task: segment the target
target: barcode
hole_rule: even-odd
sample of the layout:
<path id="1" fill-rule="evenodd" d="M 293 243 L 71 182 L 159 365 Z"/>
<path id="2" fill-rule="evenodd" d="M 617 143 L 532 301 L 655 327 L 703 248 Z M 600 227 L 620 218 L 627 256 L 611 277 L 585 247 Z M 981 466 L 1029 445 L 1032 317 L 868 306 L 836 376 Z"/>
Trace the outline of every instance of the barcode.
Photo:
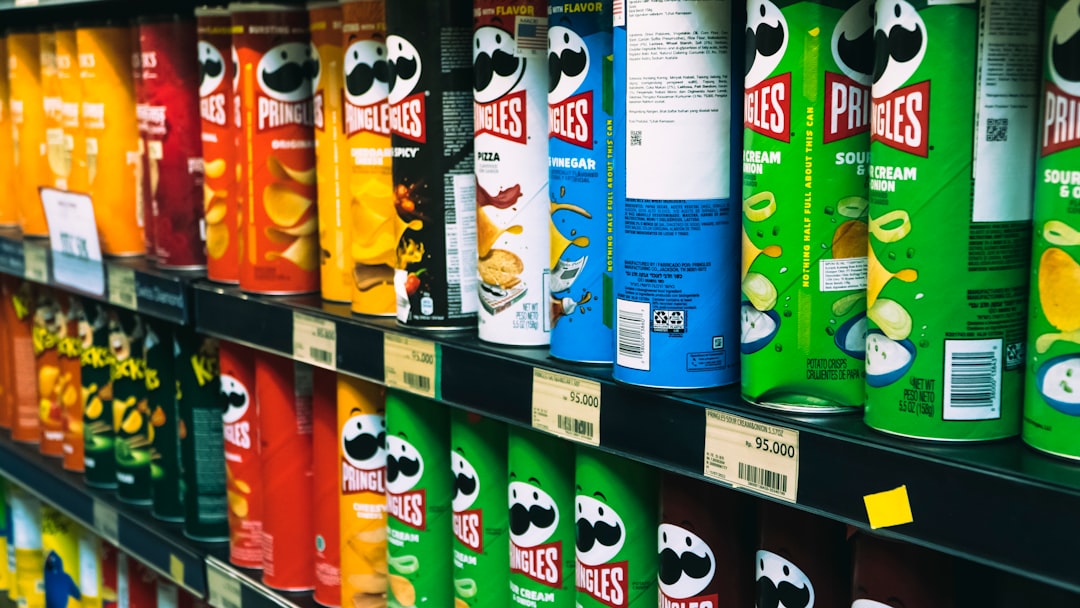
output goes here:
<path id="1" fill-rule="evenodd" d="M 427 376 L 406 371 L 402 373 L 402 378 L 405 384 L 408 386 L 421 391 L 426 391 L 430 390 L 431 384 L 431 378 Z"/>
<path id="2" fill-rule="evenodd" d="M 788 481 L 788 476 L 780 473 L 739 462 L 738 465 L 738 478 L 746 482 L 749 486 L 767 489 L 780 494 L 786 494 Z"/>
<path id="3" fill-rule="evenodd" d="M 630 130 L 630 146 L 642 146 L 642 132 L 639 130 Z"/>
<path id="4" fill-rule="evenodd" d="M 316 362 L 328 364 L 332 362 L 333 356 L 329 351 L 313 347 L 309 347 L 309 357 Z"/>
<path id="5" fill-rule="evenodd" d="M 999 404 L 1002 340 L 946 340 L 945 351 L 945 382 L 943 419 L 948 420 L 972 420 L 991 419 L 1000 417 Z"/>
<path id="6" fill-rule="evenodd" d="M 986 142 L 1005 142 L 1008 138 L 1009 118 L 987 118 Z"/>
<path id="7" fill-rule="evenodd" d="M 557 415 L 557 426 L 564 431 L 571 434 L 582 437 L 592 438 L 594 430 L 594 423 L 571 417 L 560 415 Z"/>
<path id="8" fill-rule="evenodd" d="M 89 258 L 87 243 L 85 239 L 65 233 L 61 233 L 60 237 L 61 243 L 61 248 L 64 253 L 78 257 L 85 258 Z"/>
<path id="9" fill-rule="evenodd" d="M 617 347 L 617 363 L 621 366 L 644 371 L 649 371 L 649 336 L 648 332 L 649 304 L 618 300 L 617 305 L 616 331 Z"/>

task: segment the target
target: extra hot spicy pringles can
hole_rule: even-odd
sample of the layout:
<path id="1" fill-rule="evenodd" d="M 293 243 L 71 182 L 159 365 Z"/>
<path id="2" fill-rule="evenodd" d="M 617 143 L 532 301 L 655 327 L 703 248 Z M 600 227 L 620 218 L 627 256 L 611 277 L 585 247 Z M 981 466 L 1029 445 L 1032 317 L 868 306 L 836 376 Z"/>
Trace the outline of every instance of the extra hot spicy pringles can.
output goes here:
<path id="1" fill-rule="evenodd" d="M 260 4 L 232 3 L 230 8 L 234 30 L 233 41 L 238 55 L 239 85 L 243 131 L 239 147 L 244 176 L 243 248 L 240 266 L 240 286 L 245 291 L 270 294 L 288 294 L 316 292 L 319 285 L 319 253 L 316 203 L 314 133 L 313 81 L 319 74 L 319 61 L 309 41 L 307 12 L 301 7 Z"/>
<path id="2" fill-rule="evenodd" d="M 262 568 L 262 514 L 263 497 L 259 459 L 258 406 L 256 399 L 254 352 L 250 348 L 222 340 L 219 344 L 220 388 L 225 407 L 223 416 L 225 445 L 224 455 L 227 484 L 230 550 L 230 563 L 246 568 Z"/>
<path id="3" fill-rule="evenodd" d="M 227 10 L 219 8 L 200 8 L 195 11 L 197 23 L 202 153 L 204 172 L 203 208 L 206 225 L 207 276 L 213 281 L 234 284 L 239 282 L 239 209 L 236 197 L 238 152 L 236 147 L 234 123 L 234 95 L 232 87 L 235 66 L 231 59 L 231 19 Z"/>
<path id="4" fill-rule="evenodd" d="M 397 244 L 397 260 L 394 280 L 398 320 L 406 325 L 432 329 L 455 329 L 475 326 L 477 305 L 476 232 L 476 194 L 473 153 L 472 84 L 473 76 L 471 59 L 472 3 L 468 0 L 451 0 L 435 8 L 424 0 L 395 0 L 387 3 L 387 48 L 392 78 L 389 93 L 393 163 L 394 201 L 397 217 L 407 225 Z"/>
<path id="5" fill-rule="evenodd" d="M 149 214 L 143 213 L 152 230 L 153 256 L 157 265 L 165 268 L 184 269 L 203 268 L 206 263 L 203 218 L 203 166 L 199 127 L 198 64 L 191 59 L 197 55 L 196 25 L 194 20 L 176 15 L 140 19 L 138 24 L 142 78 L 137 110 L 140 129 L 145 135 L 146 163 L 150 188 L 143 193 Z"/>

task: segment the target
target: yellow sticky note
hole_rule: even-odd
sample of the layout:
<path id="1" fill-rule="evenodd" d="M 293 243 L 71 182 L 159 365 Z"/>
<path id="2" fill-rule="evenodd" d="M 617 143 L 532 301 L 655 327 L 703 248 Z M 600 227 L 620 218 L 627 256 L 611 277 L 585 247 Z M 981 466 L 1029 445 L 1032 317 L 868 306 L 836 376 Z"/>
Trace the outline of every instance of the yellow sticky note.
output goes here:
<path id="1" fill-rule="evenodd" d="M 894 489 L 864 496 L 864 501 L 871 529 L 895 526 L 913 522 L 913 517 L 906 487 L 906 484 Z"/>
<path id="2" fill-rule="evenodd" d="M 174 555 L 170 554 L 169 572 L 173 580 L 179 583 L 183 583 L 184 579 L 184 563 Z"/>

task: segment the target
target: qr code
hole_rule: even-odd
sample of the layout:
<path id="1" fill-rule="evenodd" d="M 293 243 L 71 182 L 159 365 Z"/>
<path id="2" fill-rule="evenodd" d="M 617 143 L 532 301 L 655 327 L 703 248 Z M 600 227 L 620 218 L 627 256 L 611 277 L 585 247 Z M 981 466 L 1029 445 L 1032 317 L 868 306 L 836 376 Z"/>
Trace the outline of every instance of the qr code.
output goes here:
<path id="1" fill-rule="evenodd" d="M 986 142 L 1003 142 L 1007 141 L 1009 123 L 1009 119 L 1005 118 L 987 119 L 987 125 Z"/>
<path id="2" fill-rule="evenodd" d="M 667 333 L 681 333 L 685 331 L 685 311 L 681 310 L 653 310 L 653 331 Z"/>
<path id="3" fill-rule="evenodd" d="M 1019 342 L 1006 345 L 1006 358 L 1005 365 L 1006 369 L 1014 369 L 1023 365 L 1025 354 L 1025 347 L 1023 342 Z"/>
<path id="4" fill-rule="evenodd" d="M 642 134 L 640 130 L 630 130 L 630 146 L 642 146 Z"/>

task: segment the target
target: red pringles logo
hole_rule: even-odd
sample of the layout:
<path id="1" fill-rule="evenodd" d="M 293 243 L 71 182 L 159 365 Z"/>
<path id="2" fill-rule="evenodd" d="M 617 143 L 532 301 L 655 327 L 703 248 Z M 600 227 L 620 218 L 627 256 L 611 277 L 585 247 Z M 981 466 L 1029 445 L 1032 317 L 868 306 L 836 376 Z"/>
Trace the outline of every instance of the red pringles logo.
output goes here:
<path id="1" fill-rule="evenodd" d="M 875 49 L 885 59 L 876 61 L 873 73 L 871 123 L 871 140 L 917 156 L 927 157 L 929 150 L 930 102 L 930 81 L 924 81 L 903 87 L 916 73 L 925 54 L 927 39 L 926 27 L 917 10 L 905 0 L 892 0 L 878 5 L 875 21 Z"/>
<path id="2" fill-rule="evenodd" d="M 390 77 L 390 67 L 386 45 L 381 40 L 360 40 L 352 43 L 346 50 L 344 62 L 345 76 L 345 129 L 348 136 L 363 132 L 367 132 L 385 136 L 391 134 L 391 119 L 390 108 L 387 102 Z"/>
<path id="3" fill-rule="evenodd" d="M 424 474 L 424 461 L 418 450 L 403 436 L 391 436 L 386 438 L 386 481 L 387 509 L 389 514 L 403 524 L 422 531 L 426 529 L 426 489 L 416 488 Z"/>
<path id="4" fill-rule="evenodd" d="M 523 90 L 508 95 L 489 103 L 474 103 L 474 115 L 475 135 L 490 134 L 514 142 L 522 144 L 526 143 L 526 119 L 525 112 L 526 94 Z"/>
<path id="5" fill-rule="evenodd" d="M 316 120 L 312 91 L 315 83 L 319 80 L 321 67 L 317 52 L 311 43 L 291 42 L 278 45 L 263 54 L 257 67 L 258 82 L 260 91 L 257 97 L 257 129 L 261 131 L 296 125 L 314 127 Z"/>
<path id="6" fill-rule="evenodd" d="M 392 133 L 419 143 L 426 143 L 426 93 L 422 92 L 407 97 L 398 103 L 391 103 L 389 109 L 391 129 Z"/>
<path id="7" fill-rule="evenodd" d="M 385 419 L 382 415 L 365 414 L 354 408 L 350 414 L 350 418 L 342 425 L 340 434 L 342 459 L 341 460 L 341 492 L 346 495 L 364 493 L 385 494 L 386 457 L 385 444 Z"/>
<path id="8" fill-rule="evenodd" d="M 459 447 L 451 452 L 451 469 L 454 476 L 454 491 L 452 500 L 453 526 L 454 535 L 464 546 L 476 553 L 483 553 L 483 519 L 482 510 L 469 508 L 475 504 L 480 492 L 481 481 L 475 468 L 465 457 L 463 449 Z"/>
<path id="9" fill-rule="evenodd" d="M 1042 156 L 1075 147 L 1080 143 L 1080 63 L 1076 62 L 1074 48 L 1080 41 L 1080 0 L 1068 0 L 1054 18 L 1047 41 L 1046 67 L 1050 78 L 1045 82 L 1043 122 L 1041 152 Z"/>
<path id="10" fill-rule="evenodd" d="M 473 40 L 474 106 L 475 135 L 488 134 L 517 143 L 526 143 L 527 135 L 526 112 L 526 94 L 524 90 L 513 92 L 520 84 L 525 71 L 526 59 L 515 55 L 517 42 L 513 33 L 495 25 L 483 25 L 475 29 Z M 522 43 L 536 42 L 536 49 L 547 46 L 538 27 L 533 26 L 523 33 Z"/>
<path id="11" fill-rule="evenodd" d="M 660 608 L 718 608 L 718 594 L 705 592 L 712 584 L 716 570 L 714 553 L 705 541 L 688 528 L 678 525 L 663 523 L 658 527 L 658 560 L 660 564 L 659 574 Z"/>
<path id="12" fill-rule="evenodd" d="M 420 143 L 426 143 L 426 91 L 417 91 L 423 72 L 423 63 L 419 52 L 411 42 L 400 36 L 392 35 L 387 37 L 389 88 L 388 92 L 390 127 L 393 134 Z"/>
<path id="13" fill-rule="evenodd" d="M 627 606 L 628 589 L 628 562 L 624 561 L 593 566 L 585 564 L 579 559 L 576 568 L 576 587 L 579 592 L 584 592 L 602 604 L 614 608 L 619 608 Z"/>
<path id="14" fill-rule="evenodd" d="M 615 608 L 620 608 L 628 605 L 628 561 L 614 561 L 620 552 L 626 540 L 626 529 L 620 515 L 604 500 L 604 495 L 597 491 L 592 496 L 580 494 L 576 497 L 576 555 L 577 559 L 576 574 L 576 587 L 578 591 L 586 593 L 602 604 Z"/>
<path id="15" fill-rule="evenodd" d="M 562 26 L 552 26 L 548 31 L 550 84 L 548 97 L 550 137 L 589 149 L 593 148 L 593 126 L 594 98 L 592 88 L 584 91 L 592 62 L 588 48 L 583 39 L 572 29 Z"/>
<path id="16" fill-rule="evenodd" d="M 786 143 L 790 141 L 790 103 L 791 73 L 787 73 L 764 81 L 754 88 L 748 88 L 745 93 L 744 126 L 753 131 Z"/>
<path id="17" fill-rule="evenodd" d="M 825 95 L 826 105 L 823 123 L 823 143 L 830 143 L 869 131 L 871 96 L 870 85 L 873 74 L 873 28 L 874 6 L 872 0 L 859 0 L 838 19 L 831 38 L 831 48 L 832 56 L 841 73 L 825 72 Z"/>
<path id="18" fill-rule="evenodd" d="M 745 77 L 744 110 L 744 125 L 747 129 L 786 143 L 790 141 L 791 73 L 787 72 L 776 76 L 769 76 L 777 70 L 785 54 L 790 34 L 784 13 L 770 0 L 749 0 L 747 7 L 747 43 L 748 63 Z"/>
<path id="19" fill-rule="evenodd" d="M 870 87 L 861 84 L 843 75 L 826 72 L 825 77 L 827 108 L 824 119 L 823 142 L 829 143 L 867 132 L 869 128 L 870 94 Z"/>
<path id="20" fill-rule="evenodd" d="M 561 541 L 549 542 L 556 530 L 560 519 L 559 509 L 553 498 L 542 488 L 539 480 L 531 478 L 527 481 L 518 481 L 512 472 L 509 487 L 509 520 L 511 546 L 510 561 L 511 571 L 525 576 L 546 586 L 558 589 L 562 587 L 563 546 Z"/>
<path id="21" fill-rule="evenodd" d="M 923 157 L 928 157 L 929 145 L 928 141 L 930 82 L 926 81 L 895 91 L 883 97 L 875 97 L 873 105 L 873 114 L 871 138 L 899 150 Z"/>

